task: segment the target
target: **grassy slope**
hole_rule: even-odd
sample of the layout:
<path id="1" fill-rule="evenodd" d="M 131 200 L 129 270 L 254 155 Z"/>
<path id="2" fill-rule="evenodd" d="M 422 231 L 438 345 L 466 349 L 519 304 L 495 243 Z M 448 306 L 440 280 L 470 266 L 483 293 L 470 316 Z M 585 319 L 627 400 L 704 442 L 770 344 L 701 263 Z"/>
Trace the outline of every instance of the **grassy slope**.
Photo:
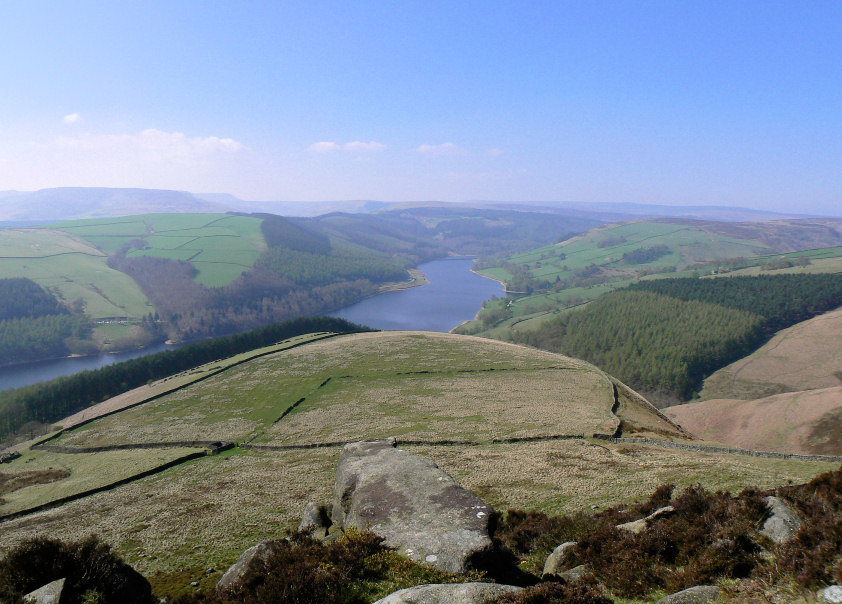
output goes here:
<path id="1" fill-rule="evenodd" d="M 842 373 L 842 309 L 837 309 L 778 332 L 772 339 L 754 353 L 719 370 L 708 378 L 701 393 L 701 399 L 727 398 L 744 399 L 757 398 L 783 392 L 840 386 Z"/>
<path id="2" fill-rule="evenodd" d="M 28 277 L 67 301 L 84 300 L 86 313 L 94 319 L 117 317 L 139 318 L 154 310 L 151 304 L 130 277 L 107 266 L 105 254 L 79 237 L 62 231 L 50 229 L 0 229 L 0 276 L 5 277 Z"/>
<path id="3" fill-rule="evenodd" d="M 813 454 L 842 455 L 842 387 L 834 387 L 779 394 L 753 400 L 715 399 L 673 407 L 663 410 L 666 415 L 703 439 L 743 448 Z"/>
<path id="4" fill-rule="evenodd" d="M 842 387 L 842 309 L 824 314 L 781 331 L 754 353 L 716 372 L 707 379 L 701 394 L 702 401 L 667 409 L 665 413 L 687 429 L 703 438 L 735 446 L 809 453 L 842 453 Z"/>
<path id="5" fill-rule="evenodd" d="M 373 333 L 324 340 L 250 361 L 142 407 L 91 423 L 61 439 L 65 444 L 175 438 L 183 434 L 221 438 L 260 434 L 266 443 L 385 436 L 404 429 L 404 436 L 475 439 L 477 446 L 414 446 L 409 449 L 428 456 L 498 508 L 525 507 L 565 513 L 593 505 L 603 506 L 649 495 L 658 483 L 703 484 L 708 488 L 737 490 L 748 485 L 771 486 L 791 480 L 799 482 L 830 468 L 832 464 L 715 455 L 585 439 L 492 445 L 487 438 L 527 434 L 582 433 L 612 425 L 613 386 L 605 374 L 587 364 L 548 353 L 492 341 L 441 334 Z M 125 486 L 3 525 L 2 551 L 34 533 L 72 539 L 95 531 L 159 585 L 175 582 L 184 587 L 193 579 L 210 586 L 243 549 L 295 525 L 306 500 L 327 501 L 331 496 L 339 448 L 282 451 L 237 450 L 197 460 Z M 294 413 L 272 426 L 271 418 L 302 391 L 331 377 L 337 386 L 314 391 Z M 654 430 L 671 431 L 669 426 L 640 404 L 629 416 Z M 121 424 L 132 426 L 131 440 Z"/>

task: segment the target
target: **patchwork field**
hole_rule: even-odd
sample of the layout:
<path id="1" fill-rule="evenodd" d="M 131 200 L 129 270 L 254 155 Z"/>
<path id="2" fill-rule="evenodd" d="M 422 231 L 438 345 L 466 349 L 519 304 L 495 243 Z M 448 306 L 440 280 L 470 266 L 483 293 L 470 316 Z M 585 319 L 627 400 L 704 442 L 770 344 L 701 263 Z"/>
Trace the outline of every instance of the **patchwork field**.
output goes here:
<path id="1" fill-rule="evenodd" d="M 51 229 L 0 229 L 0 275 L 5 278 L 14 277 L 30 278 L 65 302 L 81 300 L 87 315 L 94 319 L 104 319 L 118 317 L 138 319 L 155 310 L 130 276 L 106 266 L 107 256 L 90 242 L 67 232 Z"/>
<path id="2" fill-rule="evenodd" d="M 183 388 L 64 433 L 49 444 L 78 447 L 201 439 L 234 439 L 244 446 L 197 459 L 110 490 L 51 509 L 0 523 L 0 553 L 31 535 L 44 534 L 71 540 L 96 532 L 151 580 L 160 593 L 176 593 L 194 581 L 210 587 L 244 548 L 295 527 L 306 502 L 330 500 L 340 447 L 303 448 L 310 444 L 396 435 L 400 441 L 426 441 L 430 444 L 400 445 L 430 458 L 497 508 L 531 508 L 560 513 L 647 497 L 657 485 L 669 482 L 682 486 L 699 483 L 712 490 L 801 482 L 838 464 L 722 455 L 592 439 L 592 432 L 613 432 L 621 416 L 629 434 L 640 433 L 681 440 L 682 434 L 642 399 L 589 364 L 550 353 L 490 340 L 444 334 L 383 332 L 334 337 L 280 350 L 265 349 L 262 357 L 220 361 L 105 403 L 98 411 L 115 411 L 175 385 Z M 74 455 L 33 449 L 3 468 L 5 482 L 21 484 L 30 469 L 58 471 L 41 477 L 49 482 L 15 489 L 0 513 L 42 500 L 47 489 L 67 494 L 147 467 L 181 451 L 174 448 Z M 510 438 L 560 435 L 566 439 L 498 442 Z M 276 450 L 246 447 L 247 441 Z M 432 443 L 450 439 L 458 444 Z"/>
<path id="3" fill-rule="evenodd" d="M 109 219 L 95 219 L 63 222 L 55 227 L 90 242 L 108 254 L 113 254 L 128 243 L 140 239 L 145 243 L 140 249 L 132 249 L 127 256 L 141 256 L 145 255 L 189 261 L 198 269 L 195 281 L 210 287 L 225 286 L 253 266 L 258 257 L 267 247 L 260 228 L 261 220 L 253 217 L 218 214 L 147 214 Z"/>

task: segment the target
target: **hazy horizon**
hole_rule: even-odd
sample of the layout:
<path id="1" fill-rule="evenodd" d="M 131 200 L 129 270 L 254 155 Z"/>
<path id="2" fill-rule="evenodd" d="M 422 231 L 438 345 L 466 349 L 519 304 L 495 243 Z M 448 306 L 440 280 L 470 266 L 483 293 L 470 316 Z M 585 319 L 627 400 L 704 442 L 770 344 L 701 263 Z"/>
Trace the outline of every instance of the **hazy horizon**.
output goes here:
<path id="1" fill-rule="evenodd" d="M 552 201 L 734 207 L 808 214 L 839 214 L 842 186 L 842 115 L 837 108 L 842 89 L 842 5 L 833 3 L 617 2 L 528 5 L 513 2 L 423 3 L 251 3 L 247 5 L 210 5 L 192 0 L 175 4 L 156 1 L 135 5 L 82 2 L 11 2 L 0 5 L 0 71 L 6 92 L 0 100 L 0 190 L 28 191 L 64 186 L 146 188 L 229 193 L 243 200 L 313 202 L 347 200 L 456 201 L 491 200 L 545 203 Z"/>

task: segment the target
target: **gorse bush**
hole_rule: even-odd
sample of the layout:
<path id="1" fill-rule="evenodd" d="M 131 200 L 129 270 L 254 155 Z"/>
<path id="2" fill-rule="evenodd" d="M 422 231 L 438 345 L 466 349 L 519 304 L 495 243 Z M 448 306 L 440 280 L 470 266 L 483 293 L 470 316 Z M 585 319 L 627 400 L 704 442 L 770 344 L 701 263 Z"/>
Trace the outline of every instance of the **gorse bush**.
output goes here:
<path id="1" fill-rule="evenodd" d="M 778 569 L 784 573 L 790 573 L 797 582 L 805 587 L 809 587 L 835 581 L 842 582 L 842 467 L 840 470 L 824 473 L 806 484 L 779 489 L 779 494 L 793 501 L 805 520 L 795 538 L 780 548 L 779 556 L 780 562 Z"/>
<path id="2" fill-rule="evenodd" d="M 300 532 L 274 543 L 274 551 L 264 562 L 256 561 L 240 582 L 228 589 L 217 589 L 208 594 L 198 593 L 176 599 L 177 604 L 259 604 L 285 603 L 330 604 L 341 603 L 354 604 L 368 602 L 385 587 L 386 593 L 418 583 L 440 583 L 452 581 L 452 577 L 441 572 L 423 567 L 401 557 L 382 545 L 382 538 L 366 531 L 349 531 L 339 540 L 329 543 L 317 541 Z"/>
<path id="3" fill-rule="evenodd" d="M 151 589 L 147 581 L 112 552 L 109 546 L 103 543 L 94 535 L 80 541 L 65 544 L 59 540 L 39 537 L 25 541 L 11 551 L 0 562 L 0 600 L 9 604 L 23 602 L 23 595 L 61 578 L 66 578 L 61 600 L 62 604 L 72 604 L 95 601 L 105 604 L 147 604 L 152 602 Z"/>
<path id="4" fill-rule="evenodd" d="M 499 604 L 611 604 L 612 600 L 605 596 L 593 580 L 585 579 L 565 584 L 556 582 L 544 583 L 528 588 L 520 592 L 505 594 L 495 601 Z"/>

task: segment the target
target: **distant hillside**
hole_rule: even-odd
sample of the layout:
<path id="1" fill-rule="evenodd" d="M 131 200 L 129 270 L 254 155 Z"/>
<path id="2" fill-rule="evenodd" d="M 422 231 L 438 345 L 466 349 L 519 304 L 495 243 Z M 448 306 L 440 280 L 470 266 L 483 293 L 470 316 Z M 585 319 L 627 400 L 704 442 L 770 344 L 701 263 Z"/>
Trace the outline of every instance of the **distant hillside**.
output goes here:
<path id="1" fill-rule="evenodd" d="M 842 309 L 837 309 L 783 330 L 755 352 L 719 370 L 705 380 L 700 401 L 665 409 L 667 415 L 698 436 L 733 446 L 808 453 L 842 454 Z"/>
<path id="2" fill-rule="evenodd" d="M 0 221 L 53 221 L 82 218 L 111 217 L 148 213 L 224 212 L 230 210 L 229 206 L 197 198 L 190 193 L 182 191 L 131 188 L 99 188 L 65 187 L 38 190 L 33 192 L 4 192 L 0 197 Z"/>
<path id="3" fill-rule="evenodd" d="M 810 454 L 842 455 L 842 386 L 783 393 L 753 400 L 717 399 L 691 403 L 668 408 L 663 411 L 666 415 L 689 431 L 703 439 L 741 448 Z"/>
<path id="4" fill-rule="evenodd" d="M 741 399 L 748 400 L 780 393 L 827 388 L 842 385 L 842 308 L 799 323 L 778 333 L 767 343 L 751 354 L 721 369 L 706 379 L 701 395 L 701 399 Z"/>

